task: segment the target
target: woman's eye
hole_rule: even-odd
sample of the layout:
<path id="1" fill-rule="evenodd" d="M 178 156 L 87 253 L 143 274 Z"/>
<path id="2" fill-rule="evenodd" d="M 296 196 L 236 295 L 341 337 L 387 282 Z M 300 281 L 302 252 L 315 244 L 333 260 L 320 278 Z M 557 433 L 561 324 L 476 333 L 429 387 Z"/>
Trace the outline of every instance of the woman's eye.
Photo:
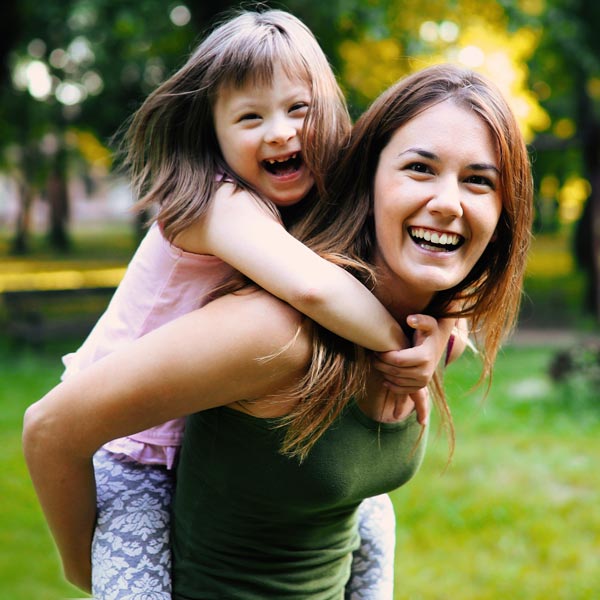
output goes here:
<path id="1" fill-rule="evenodd" d="M 419 173 L 431 173 L 431 170 L 428 165 L 418 162 L 414 162 L 409 164 L 405 167 L 408 170 L 413 171 Z"/>
<path id="2" fill-rule="evenodd" d="M 472 184 L 478 186 L 483 186 L 488 187 L 493 190 L 495 189 L 495 185 L 493 181 L 487 177 L 479 175 L 473 175 L 466 178 L 466 183 Z"/>

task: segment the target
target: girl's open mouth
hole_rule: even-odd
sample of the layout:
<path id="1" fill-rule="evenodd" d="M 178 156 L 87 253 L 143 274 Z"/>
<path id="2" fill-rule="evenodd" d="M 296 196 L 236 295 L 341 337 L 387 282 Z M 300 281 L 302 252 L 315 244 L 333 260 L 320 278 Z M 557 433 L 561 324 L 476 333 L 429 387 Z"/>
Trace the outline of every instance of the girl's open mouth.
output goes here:
<path id="1" fill-rule="evenodd" d="M 273 159 L 263 160 L 262 163 L 265 169 L 270 173 L 277 176 L 283 176 L 292 174 L 298 171 L 302 164 L 302 159 L 301 154 L 297 152 L 283 159 Z"/>

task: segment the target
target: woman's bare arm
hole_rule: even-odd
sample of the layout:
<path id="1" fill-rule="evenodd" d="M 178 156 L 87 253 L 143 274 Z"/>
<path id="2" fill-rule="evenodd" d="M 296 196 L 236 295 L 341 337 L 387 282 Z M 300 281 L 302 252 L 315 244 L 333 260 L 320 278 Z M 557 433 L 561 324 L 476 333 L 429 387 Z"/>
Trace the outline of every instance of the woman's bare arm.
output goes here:
<path id="1" fill-rule="evenodd" d="M 89 559 L 95 511 L 95 485 L 91 459 L 95 451 L 107 441 L 139 431 L 177 417 L 244 399 L 257 399 L 285 388 L 302 375 L 310 358 L 309 336 L 303 327 L 301 315 L 287 305 L 263 292 L 226 296 L 149 334 L 64 381 L 28 409 L 25 416 L 23 439 L 25 457 L 39 499 L 60 552 L 67 579 L 89 591 L 90 581 Z M 270 361 L 257 360 L 273 354 Z M 300 326 L 300 334 L 294 339 Z"/>

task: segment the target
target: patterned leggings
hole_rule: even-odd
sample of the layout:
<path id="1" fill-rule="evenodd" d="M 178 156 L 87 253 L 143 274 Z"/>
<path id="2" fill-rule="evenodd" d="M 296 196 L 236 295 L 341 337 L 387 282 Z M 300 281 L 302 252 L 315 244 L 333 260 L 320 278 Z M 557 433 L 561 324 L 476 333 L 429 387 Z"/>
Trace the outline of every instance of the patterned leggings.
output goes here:
<path id="1" fill-rule="evenodd" d="M 171 498 L 174 485 L 174 472 L 161 467 L 145 465 L 118 458 L 103 449 L 95 454 L 94 461 L 97 488 L 98 516 L 92 547 L 92 590 L 96 600 L 171 600 L 169 531 Z M 392 504 L 387 494 L 364 500 L 359 509 L 359 529 L 362 546 L 354 553 L 351 576 L 346 588 L 345 600 L 391 600 L 393 596 L 393 569 L 395 534 L 395 519 Z"/>

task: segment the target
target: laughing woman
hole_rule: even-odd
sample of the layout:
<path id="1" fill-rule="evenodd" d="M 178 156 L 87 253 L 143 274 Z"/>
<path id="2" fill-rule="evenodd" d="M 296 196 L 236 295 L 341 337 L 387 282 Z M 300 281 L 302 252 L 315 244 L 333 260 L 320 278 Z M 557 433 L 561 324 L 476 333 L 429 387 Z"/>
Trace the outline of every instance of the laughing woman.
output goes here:
<path id="1" fill-rule="evenodd" d="M 371 368 L 365 351 L 323 330 L 294 309 L 260 289 L 245 287 L 157 330 L 60 384 L 26 412 L 24 450 L 35 486 L 58 544 L 68 554 L 81 542 L 80 527 L 94 506 L 93 454 L 105 441 L 189 414 L 179 468 L 173 519 L 173 599 L 184 600 L 204 598 L 326 600 L 343 598 L 353 549 L 357 546 L 356 511 L 362 499 L 400 487 L 416 474 L 427 439 L 417 421 L 410 396 L 399 415 L 390 402 L 380 374 Z M 532 217 L 532 187 L 527 151 L 513 115 L 498 90 L 479 75 L 451 66 L 436 66 L 410 76 L 384 93 L 356 124 L 351 142 L 330 180 L 331 198 L 325 199 L 297 233 L 301 240 L 365 281 L 401 324 L 416 313 L 470 318 L 483 352 L 483 375 L 490 374 L 498 347 L 516 320 Z M 451 433 L 450 412 L 438 385 L 433 395 Z"/>

